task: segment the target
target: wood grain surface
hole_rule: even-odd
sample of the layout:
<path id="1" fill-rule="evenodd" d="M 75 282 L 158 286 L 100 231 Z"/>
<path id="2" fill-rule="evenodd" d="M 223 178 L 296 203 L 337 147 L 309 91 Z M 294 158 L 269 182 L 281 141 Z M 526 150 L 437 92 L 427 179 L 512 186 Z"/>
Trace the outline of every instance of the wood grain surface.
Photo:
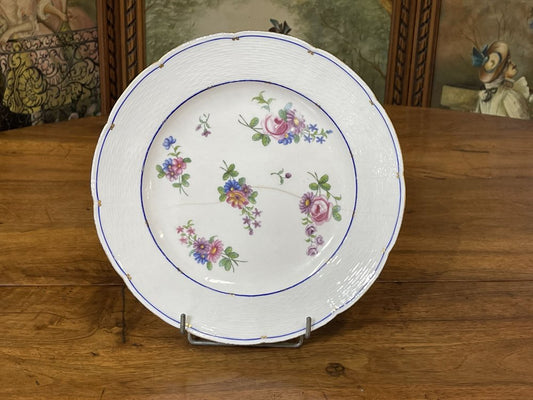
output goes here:
<path id="1" fill-rule="evenodd" d="M 190 346 L 185 337 L 143 307 L 125 287 L 109 263 L 99 243 L 94 226 L 90 188 L 90 171 L 95 144 L 105 121 L 102 117 L 0 132 L 0 300 L 0 399 L 465 399 L 533 399 L 533 191 L 533 122 L 438 110 L 390 106 L 387 110 L 397 131 L 404 158 L 407 197 L 405 215 L 399 238 L 380 277 L 358 303 L 312 334 L 300 349 Z"/>

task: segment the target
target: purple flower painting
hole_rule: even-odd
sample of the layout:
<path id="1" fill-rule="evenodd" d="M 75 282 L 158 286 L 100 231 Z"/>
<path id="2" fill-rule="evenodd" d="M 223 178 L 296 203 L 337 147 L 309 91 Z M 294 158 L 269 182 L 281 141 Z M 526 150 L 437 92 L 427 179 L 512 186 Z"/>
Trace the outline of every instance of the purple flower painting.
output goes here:
<path id="1" fill-rule="evenodd" d="M 179 242 L 192 249 L 189 254 L 198 264 L 205 265 L 208 270 L 212 270 L 215 264 L 217 264 L 226 271 L 235 271 L 235 267 L 245 260 L 239 260 L 239 254 L 234 251 L 231 246 L 225 247 L 222 241 L 215 236 L 210 237 L 209 239 L 199 236 L 196 232 L 193 221 L 189 220 L 186 224 L 177 227 L 176 231 L 180 238 Z"/>

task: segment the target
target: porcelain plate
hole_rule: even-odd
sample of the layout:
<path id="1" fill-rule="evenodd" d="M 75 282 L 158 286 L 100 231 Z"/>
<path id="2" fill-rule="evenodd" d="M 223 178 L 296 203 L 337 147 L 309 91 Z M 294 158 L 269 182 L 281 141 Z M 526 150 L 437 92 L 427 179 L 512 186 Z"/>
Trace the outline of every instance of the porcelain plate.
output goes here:
<path id="1" fill-rule="evenodd" d="M 181 314 L 187 315 L 186 329 L 198 337 L 234 345 L 284 341 L 302 335 L 307 316 L 315 330 L 355 303 L 377 278 L 398 235 L 405 199 L 401 151 L 392 123 L 366 84 L 348 67 L 332 55 L 293 37 L 263 32 L 244 32 L 203 37 L 177 47 L 140 74 L 117 101 L 101 134 L 94 157 L 91 180 L 97 233 L 110 261 L 131 291 L 146 307 L 167 322 L 179 328 Z"/>

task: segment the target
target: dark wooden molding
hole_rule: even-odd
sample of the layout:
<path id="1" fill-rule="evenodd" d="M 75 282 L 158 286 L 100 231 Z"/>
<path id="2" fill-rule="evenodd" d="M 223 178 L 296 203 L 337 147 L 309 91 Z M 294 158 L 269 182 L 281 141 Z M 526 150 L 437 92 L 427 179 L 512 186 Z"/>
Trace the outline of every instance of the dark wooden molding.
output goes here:
<path id="1" fill-rule="evenodd" d="M 386 78 L 385 103 L 390 104 L 404 104 L 408 93 L 407 81 L 409 74 L 409 57 L 412 38 L 412 30 L 408 28 L 413 25 L 414 14 L 411 10 L 413 0 L 397 0 L 393 2 L 393 6 L 389 47 L 388 66 Z"/>
<path id="2" fill-rule="evenodd" d="M 390 104 L 417 106 L 430 106 L 435 55 L 437 40 L 441 0 L 396 0 L 393 4 L 389 53 L 385 99 L 385 103 Z"/>
<path id="3" fill-rule="evenodd" d="M 145 63 L 144 30 L 144 2 L 140 0 L 97 0 L 98 14 L 99 46 L 101 91 L 101 108 L 103 114 L 108 114 L 120 95 L 139 72 L 143 70 Z"/>

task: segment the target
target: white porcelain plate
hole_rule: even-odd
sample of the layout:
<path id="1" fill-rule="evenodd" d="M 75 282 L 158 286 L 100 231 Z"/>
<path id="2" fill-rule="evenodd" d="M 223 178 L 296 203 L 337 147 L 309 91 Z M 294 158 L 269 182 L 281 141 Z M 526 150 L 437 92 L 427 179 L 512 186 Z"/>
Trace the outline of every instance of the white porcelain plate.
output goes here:
<path id="1" fill-rule="evenodd" d="M 134 295 L 152 312 L 178 328 L 182 312 L 187 315 L 187 330 L 200 337 L 224 343 L 247 344 L 282 341 L 302 335 L 308 315 L 315 330 L 356 302 L 377 277 L 398 234 L 404 206 L 404 186 L 401 154 L 393 126 L 365 83 L 339 59 L 292 37 L 261 32 L 210 35 L 180 46 L 141 73 L 118 100 L 101 135 L 94 157 L 92 183 L 97 231 L 109 259 Z"/>

